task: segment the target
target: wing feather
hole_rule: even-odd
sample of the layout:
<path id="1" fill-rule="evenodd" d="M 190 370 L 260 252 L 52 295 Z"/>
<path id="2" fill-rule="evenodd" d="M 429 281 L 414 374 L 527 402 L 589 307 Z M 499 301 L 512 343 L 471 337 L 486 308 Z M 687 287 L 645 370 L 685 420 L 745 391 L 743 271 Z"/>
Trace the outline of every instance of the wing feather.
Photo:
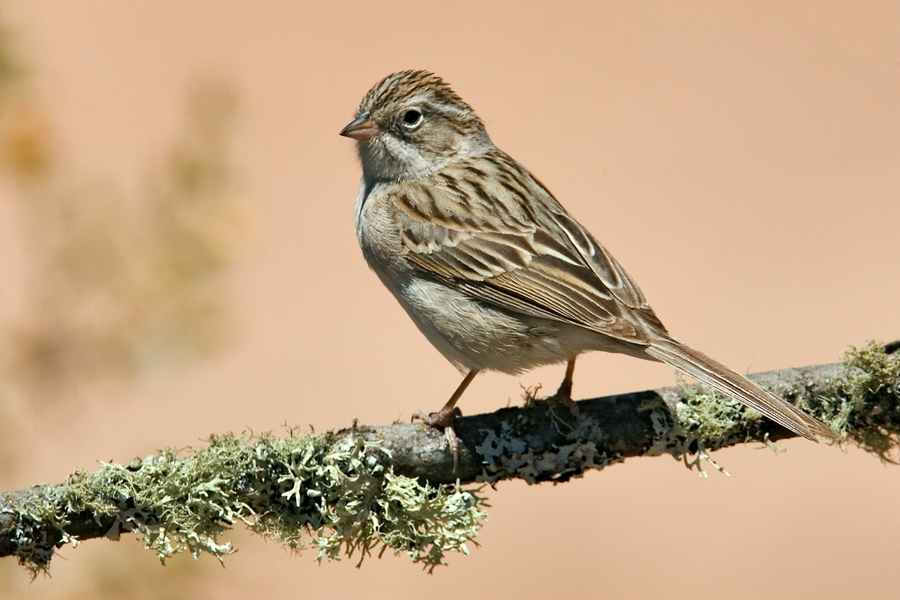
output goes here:
<path id="1" fill-rule="evenodd" d="M 404 182 L 404 192 L 393 199 L 399 211 L 400 233 L 409 260 L 438 277 L 452 280 L 471 297 L 516 312 L 578 325 L 632 343 L 647 343 L 647 333 L 633 320 L 636 316 L 652 328 L 664 332 L 637 285 L 603 247 L 563 209 L 551 194 L 519 164 L 499 151 L 443 167 L 440 172 L 413 182 Z M 533 208 L 533 201 L 544 205 Z"/>

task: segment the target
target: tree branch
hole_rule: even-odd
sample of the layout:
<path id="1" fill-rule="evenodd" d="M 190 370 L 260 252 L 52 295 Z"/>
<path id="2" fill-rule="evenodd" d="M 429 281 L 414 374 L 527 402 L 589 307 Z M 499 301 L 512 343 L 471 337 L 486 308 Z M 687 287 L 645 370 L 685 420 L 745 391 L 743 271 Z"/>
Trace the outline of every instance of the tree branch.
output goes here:
<path id="1" fill-rule="evenodd" d="M 737 402 L 721 398 L 694 384 L 582 401 L 577 418 L 561 405 L 526 397 L 525 406 L 457 419 L 455 428 L 461 444 L 457 474 L 442 432 L 423 425 L 359 426 L 325 434 L 300 434 L 293 430 L 283 439 L 267 433 L 248 440 L 242 435 L 211 436 L 208 445 L 182 458 L 171 449 L 127 465 L 105 464 L 96 472 L 75 471 L 66 482 L 0 494 L 0 556 L 14 556 L 35 572 L 46 569 L 56 547 L 95 537 L 117 538 L 121 532 L 134 532 L 162 559 L 179 551 L 208 552 L 218 557 L 231 552 L 230 544 L 220 544 L 217 537 L 237 521 L 296 550 L 304 546 L 303 533 L 319 551 L 319 559 L 359 553 L 360 561 L 378 546 L 407 554 L 433 568 L 448 550 L 466 552 L 466 542 L 473 540 L 485 515 L 480 488 L 463 489 L 458 485 L 520 477 L 530 483 L 546 481 L 562 482 L 635 456 L 673 455 L 698 468 L 712 450 L 741 443 L 771 443 L 795 435 Z M 846 442 L 852 442 L 890 462 L 896 462 L 900 433 L 900 355 L 898 342 L 882 348 L 874 344 L 848 352 L 844 362 L 751 375 L 754 381 L 823 420 Z"/>

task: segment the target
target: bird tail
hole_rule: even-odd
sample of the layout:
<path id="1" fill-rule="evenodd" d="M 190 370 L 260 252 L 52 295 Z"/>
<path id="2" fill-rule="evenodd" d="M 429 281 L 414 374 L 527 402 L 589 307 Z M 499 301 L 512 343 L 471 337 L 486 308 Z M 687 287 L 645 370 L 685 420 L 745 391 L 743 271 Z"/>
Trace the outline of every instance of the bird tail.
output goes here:
<path id="1" fill-rule="evenodd" d="M 762 388 L 726 366 L 698 351 L 675 340 L 667 338 L 655 338 L 645 350 L 648 355 L 689 375 L 726 396 L 733 398 L 754 409 L 776 422 L 799 435 L 813 441 L 822 438 L 828 440 L 836 440 L 836 434 L 823 423 Z"/>

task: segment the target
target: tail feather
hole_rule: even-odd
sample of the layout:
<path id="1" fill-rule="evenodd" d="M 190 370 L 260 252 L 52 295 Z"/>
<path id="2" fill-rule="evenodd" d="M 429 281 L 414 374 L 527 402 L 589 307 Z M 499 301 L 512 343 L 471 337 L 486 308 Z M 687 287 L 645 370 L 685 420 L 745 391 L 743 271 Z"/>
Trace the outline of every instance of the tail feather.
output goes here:
<path id="1" fill-rule="evenodd" d="M 752 408 L 797 434 L 813 441 L 819 438 L 834 440 L 836 436 L 833 431 L 820 421 L 806 414 L 782 399 L 770 393 L 731 369 L 698 351 L 670 338 L 656 338 L 645 350 L 647 354 L 693 377 L 719 392 L 737 400 Z"/>

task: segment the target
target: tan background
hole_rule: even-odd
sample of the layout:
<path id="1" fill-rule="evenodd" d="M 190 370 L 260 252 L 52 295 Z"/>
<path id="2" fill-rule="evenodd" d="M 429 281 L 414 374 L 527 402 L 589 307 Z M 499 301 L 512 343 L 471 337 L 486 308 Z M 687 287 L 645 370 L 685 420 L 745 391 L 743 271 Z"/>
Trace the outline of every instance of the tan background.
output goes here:
<path id="1" fill-rule="evenodd" d="M 215 432 L 312 423 L 320 430 L 360 422 L 378 424 L 441 405 L 458 381 L 458 374 L 423 338 L 365 265 L 355 242 L 351 213 L 359 175 L 353 144 L 337 135 L 370 85 L 396 69 L 427 68 L 443 76 L 481 114 L 496 144 L 527 165 L 635 276 L 671 332 L 741 371 L 833 362 L 847 344 L 900 338 L 900 244 L 900 4 L 895 2 L 599 3 L 445 3 L 438 7 L 409 2 L 14 1 L 3 5 L 70 156 L 79 168 L 137 190 L 144 167 L 179 129 L 186 86 L 200 72 L 224 73 L 243 97 L 234 150 L 242 194 L 259 208 L 255 236 L 234 277 L 236 340 L 226 351 L 194 368 L 109 394 L 30 412 L 20 436 L 27 462 L 0 482 L 3 490 L 62 479 L 74 466 L 92 467 L 97 459 L 127 461 L 165 445 L 188 446 Z M 235 534 L 240 551 L 221 570 L 209 556 L 201 559 L 202 578 L 184 583 L 197 598 L 296 597 L 432 598 L 487 597 L 858 598 L 891 597 L 900 585 L 898 556 L 900 473 L 865 454 L 792 441 L 783 455 L 748 447 L 715 455 L 734 476 L 701 479 L 670 459 L 636 460 L 558 487 L 504 483 L 490 494 L 493 508 L 478 549 L 428 577 L 403 557 L 316 565 L 313 551 L 292 558 L 275 545 Z M 672 383 L 671 369 L 616 356 L 591 355 L 579 363 L 574 395 L 587 397 Z M 556 366 L 516 378 L 492 375 L 478 379 L 460 404 L 465 413 L 484 412 L 518 400 L 520 382 L 554 388 L 563 372 Z M 107 542 L 92 541 L 54 561 L 53 576 L 28 586 L 24 572 L 12 584 L 24 597 L 66 597 Z M 15 306 L 15 283 L 23 276 L 13 236 L 4 236 L 0 306 Z M 138 552 L 138 543 L 125 538 L 115 550 Z"/>

